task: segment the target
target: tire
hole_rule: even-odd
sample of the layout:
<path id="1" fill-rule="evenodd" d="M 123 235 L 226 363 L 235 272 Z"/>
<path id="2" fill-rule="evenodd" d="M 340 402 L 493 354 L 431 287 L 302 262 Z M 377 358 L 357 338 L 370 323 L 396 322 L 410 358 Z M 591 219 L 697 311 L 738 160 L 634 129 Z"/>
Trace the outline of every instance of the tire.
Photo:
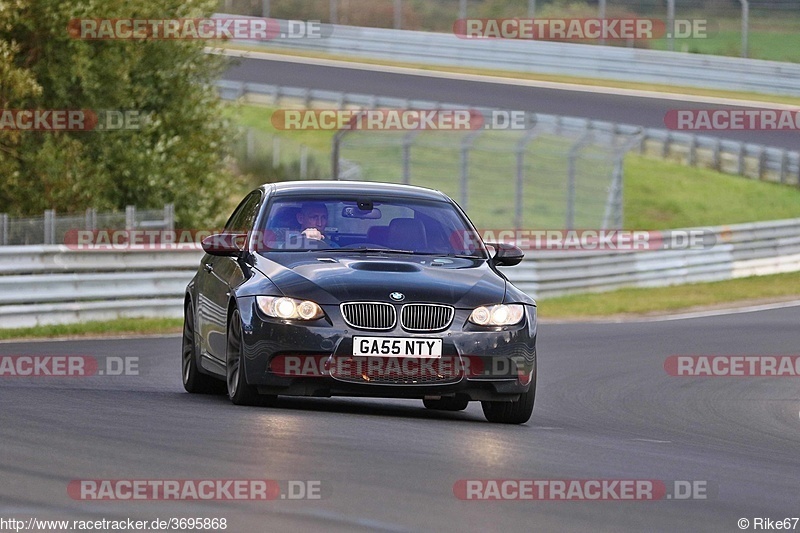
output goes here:
<path id="1" fill-rule="evenodd" d="M 528 421 L 531 417 L 534 405 L 536 385 L 534 380 L 530 385 L 528 392 L 521 394 L 519 400 L 514 402 L 501 402 L 481 401 L 482 409 L 487 420 L 494 423 L 515 424 L 522 424 Z"/>
<path id="2" fill-rule="evenodd" d="M 224 391 L 222 382 L 200 371 L 197 362 L 197 347 L 195 341 L 195 332 L 194 311 L 191 302 L 188 302 L 184 311 L 184 322 L 182 340 L 182 380 L 184 388 L 188 393 L 203 394 L 218 394 Z"/>
<path id="3" fill-rule="evenodd" d="M 470 399 L 466 396 L 458 395 L 451 398 L 442 398 L 437 400 L 425 399 L 423 401 L 424 406 L 428 409 L 434 410 L 451 411 L 462 411 L 467 408 Z"/>
<path id="4" fill-rule="evenodd" d="M 229 320 L 227 338 L 226 361 L 226 379 L 228 396 L 234 405 L 260 405 L 262 400 L 258 393 L 257 388 L 246 383 L 246 373 L 243 368 L 244 362 L 242 350 L 242 331 L 239 310 L 234 310 Z"/>

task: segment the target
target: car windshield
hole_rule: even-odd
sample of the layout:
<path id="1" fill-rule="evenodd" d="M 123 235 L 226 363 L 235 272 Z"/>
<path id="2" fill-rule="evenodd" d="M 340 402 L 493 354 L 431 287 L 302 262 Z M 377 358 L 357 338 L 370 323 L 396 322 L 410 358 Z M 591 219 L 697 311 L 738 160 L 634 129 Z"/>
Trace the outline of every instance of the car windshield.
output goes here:
<path id="1" fill-rule="evenodd" d="M 463 215 L 449 202 L 402 198 L 312 198 L 278 197 L 268 204 L 266 216 L 257 241 L 261 252 L 281 251 L 286 252 L 317 250 L 351 252 L 374 252 L 460 256 L 487 258 L 484 245 Z"/>

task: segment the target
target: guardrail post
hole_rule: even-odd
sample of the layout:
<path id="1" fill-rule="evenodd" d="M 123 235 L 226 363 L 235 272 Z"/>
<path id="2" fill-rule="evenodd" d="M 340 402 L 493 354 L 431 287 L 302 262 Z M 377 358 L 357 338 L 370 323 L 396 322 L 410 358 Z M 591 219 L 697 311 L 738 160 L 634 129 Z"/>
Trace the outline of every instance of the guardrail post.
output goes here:
<path id="1" fill-rule="evenodd" d="M 783 185 L 787 183 L 787 178 L 788 162 L 789 156 L 788 152 L 785 148 L 782 152 L 780 166 L 780 181 Z"/>
<path id="2" fill-rule="evenodd" d="M 764 179 L 766 153 L 766 149 L 762 145 L 758 158 L 758 163 L 757 174 L 759 181 Z"/>
<path id="3" fill-rule="evenodd" d="M 717 139 L 712 149 L 712 168 L 719 171 L 721 168 L 721 154 L 720 156 L 721 148 L 721 140 Z"/>
<path id="4" fill-rule="evenodd" d="M 743 177 L 745 168 L 744 162 L 745 158 L 745 147 L 744 143 L 740 143 L 738 152 L 737 157 L 737 174 Z M 720 144 L 719 140 L 717 144 L 718 145 Z"/>
<path id="5" fill-rule="evenodd" d="M 55 244 L 55 223 L 56 213 L 54 209 L 44 210 L 43 229 L 43 236 L 44 244 Z"/>
<path id="6" fill-rule="evenodd" d="M 671 133 L 667 132 L 666 136 L 663 143 L 662 150 L 662 157 L 663 159 L 667 159 L 669 155 L 671 139 Z"/>
<path id="7" fill-rule="evenodd" d="M 0 216 L 0 245 L 7 245 L 9 241 L 8 237 L 8 233 L 9 219 L 8 214 L 2 213 Z"/>
<path id="8" fill-rule="evenodd" d="M 126 230 L 130 231 L 131 230 L 135 229 L 136 219 L 135 221 L 136 210 L 135 206 L 129 205 L 126 208 Z"/>
<path id="9" fill-rule="evenodd" d="M 687 164 L 692 167 L 696 166 L 696 160 L 697 140 L 696 135 L 692 134 L 689 147 L 688 154 Z"/>

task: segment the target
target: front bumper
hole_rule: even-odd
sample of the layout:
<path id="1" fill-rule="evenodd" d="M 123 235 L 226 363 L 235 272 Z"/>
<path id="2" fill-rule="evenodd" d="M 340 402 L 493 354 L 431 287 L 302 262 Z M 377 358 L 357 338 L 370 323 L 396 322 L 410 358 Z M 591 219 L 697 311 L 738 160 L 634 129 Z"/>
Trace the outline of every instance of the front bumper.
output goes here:
<path id="1" fill-rule="evenodd" d="M 527 304 L 524 320 L 513 327 L 480 328 L 466 321 L 471 310 L 457 309 L 452 323 L 447 330 L 431 333 L 413 333 L 405 331 L 398 325 L 393 330 L 376 332 L 352 328 L 345 323 L 338 306 L 322 306 L 327 317 L 311 322 L 288 321 L 266 317 L 257 309 L 254 297 L 243 297 L 238 302 L 242 319 L 244 367 L 248 383 L 257 387 L 262 394 L 323 397 L 346 396 L 397 398 L 417 398 L 465 395 L 472 400 L 516 400 L 520 394 L 526 392 L 536 382 L 536 308 Z M 442 359 L 452 363 L 452 372 L 444 372 L 437 376 L 419 369 L 407 361 L 388 363 L 395 370 L 401 368 L 408 373 L 380 375 L 387 365 L 359 366 L 366 359 L 353 357 L 353 339 L 355 335 L 442 339 Z M 286 360 L 310 362 L 295 364 L 292 369 L 301 371 L 287 372 Z"/>

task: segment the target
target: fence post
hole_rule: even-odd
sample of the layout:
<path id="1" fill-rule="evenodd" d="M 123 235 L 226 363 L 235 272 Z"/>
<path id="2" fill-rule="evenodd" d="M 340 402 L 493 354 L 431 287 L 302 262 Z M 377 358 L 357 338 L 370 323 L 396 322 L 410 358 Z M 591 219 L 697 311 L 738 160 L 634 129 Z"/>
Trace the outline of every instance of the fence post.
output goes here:
<path id="1" fill-rule="evenodd" d="M 467 17 L 467 0 L 459 0 L 459 18 L 462 19 L 466 19 Z"/>
<path id="2" fill-rule="evenodd" d="M 394 29 L 402 29 L 402 0 L 394 0 Z"/>
<path id="3" fill-rule="evenodd" d="M 574 229 L 575 219 L 576 176 L 576 160 L 579 154 L 580 149 L 585 145 L 592 132 L 588 124 L 586 129 L 582 136 L 570 147 L 568 154 L 568 172 L 566 218 L 566 225 L 565 229 Z"/>
<path id="4" fill-rule="evenodd" d="M 745 171 L 745 167 L 744 163 L 745 157 L 745 144 L 740 142 L 737 157 L 737 174 L 744 177 Z"/>
<path id="5" fill-rule="evenodd" d="M 87 208 L 85 216 L 85 230 L 93 231 L 97 229 L 96 224 L 97 226 L 97 213 L 96 209 L 92 208 Z"/>
<path id="6" fill-rule="evenodd" d="M 252 161 L 254 155 L 255 149 L 255 145 L 254 132 L 252 128 L 247 128 L 246 133 L 246 156 L 248 160 Z"/>
<path id="7" fill-rule="evenodd" d="M 667 0 L 667 30 L 666 28 L 668 43 L 668 51 L 674 51 L 674 39 L 675 5 L 675 0 Z"/>
<path id="8" fill-rule="evenodd" d="M 0 216 L 0 245 L 8 245 L 8 231 L 9 219 L 8 214 L 2 213 Z"/>
<path id="9" fill-rule="evenodd" d="M 522 230 L 523 217 L 524 199 L 523 195 L 524 191 L 524 158 L 526 146 L 530 142 L 538 135 L 534 125 L 518 142 L 516 148 L 516 164 L 515 207 L 514 220 L 515 230 Z"/>
<path id="10" fill-rule="evenodd" d="M 696 166 L 696 158 L 697 140 L 696 135 L 692 134 L 689 147 L 688 158 L 687 162 L 688 166 L 692 166 L 692 167 Z"/>
<path id="11" fill-rule="evenodd" d="M 787 149 L 784 149 L 781 154 L 780 171 L 780 181 L 783 185 L 787 183 L 787 175 L 789 154 Z"/>
<path id="12" fill-rule="evenodd" d="M 528 7 L 527 14 L 528 18 L 535 18 L 536 4 L 536 0 L 528 0 Z"/>
<path id="13" fill-rule="evenodd" d="M 329 14 L 330 24 L 338 24 L 338 4 L 337 0 L 329 0 Z"/>
<path id="14" fill-rule="evenodd" d="M 262 0 L 262 17 L 265 18 L 269 18 L 270 16 L 270 0 Z"/>
<path id="15" fill-rule="evenodd" d="M 467 134 L 461 143 L 460 152 L 460 187 L 459 203 L 465 211 L 467 208 L 469 198 L 468 187 L 469 165 L 469 153 L 475 140 L 484 130 L 477 129 Z"/>
<path id="16" fill-rule="evenodd" d="M 748 0 L 740 0 L 742 7 L 742 31 L 741 29 L 742 38 L 741 36 L 742 44 L 741 57 L 746 58 L 748 57 L 748 44 L 749 22 L 749 4 Z"/>
<path id="17" fill-rule="evenodd" d="M 129 205 L 126 208 L 126 230 L 129 231 L 135 229 L 135 220 L 136 210 L 135 206 Z"/>
<path id="18" fill-rule="evenodd" d="M 280 165 L 280 137 L 274 136 L 273 138 L 272 157 L 272 164 L 273 168 L 278 168 Z"/>
<path id="19" fill-rule="evenodd" d="M 606 18 L 606 0 L 599 0 L 598 5 L 598 18 L 602 20 Z M 599 45 L 605 45 L 606 41 L 603 33 L 601 33 L 601 37 L 599 41 Z"/>
<path id="20" fill-rule="evenodd" d="M 55 244 L 55 221 L 56 213 L 54 209 L 44 210 L 43 231 L 44 244 Z"/>
<path id="21" fill-rule="evenodd" d="M 308 148 L 305 144 L 301 144 L 300 149 L 300 175 L 301 179 L 306 179 L 308 175 Z"/>
<path id="22" fill-rule="evenodd" d="M 164 212 L 165 230 L 170 231 L 174 231 L 175 227 L 175 206 L 172 202 L 164 206 Z"/>

